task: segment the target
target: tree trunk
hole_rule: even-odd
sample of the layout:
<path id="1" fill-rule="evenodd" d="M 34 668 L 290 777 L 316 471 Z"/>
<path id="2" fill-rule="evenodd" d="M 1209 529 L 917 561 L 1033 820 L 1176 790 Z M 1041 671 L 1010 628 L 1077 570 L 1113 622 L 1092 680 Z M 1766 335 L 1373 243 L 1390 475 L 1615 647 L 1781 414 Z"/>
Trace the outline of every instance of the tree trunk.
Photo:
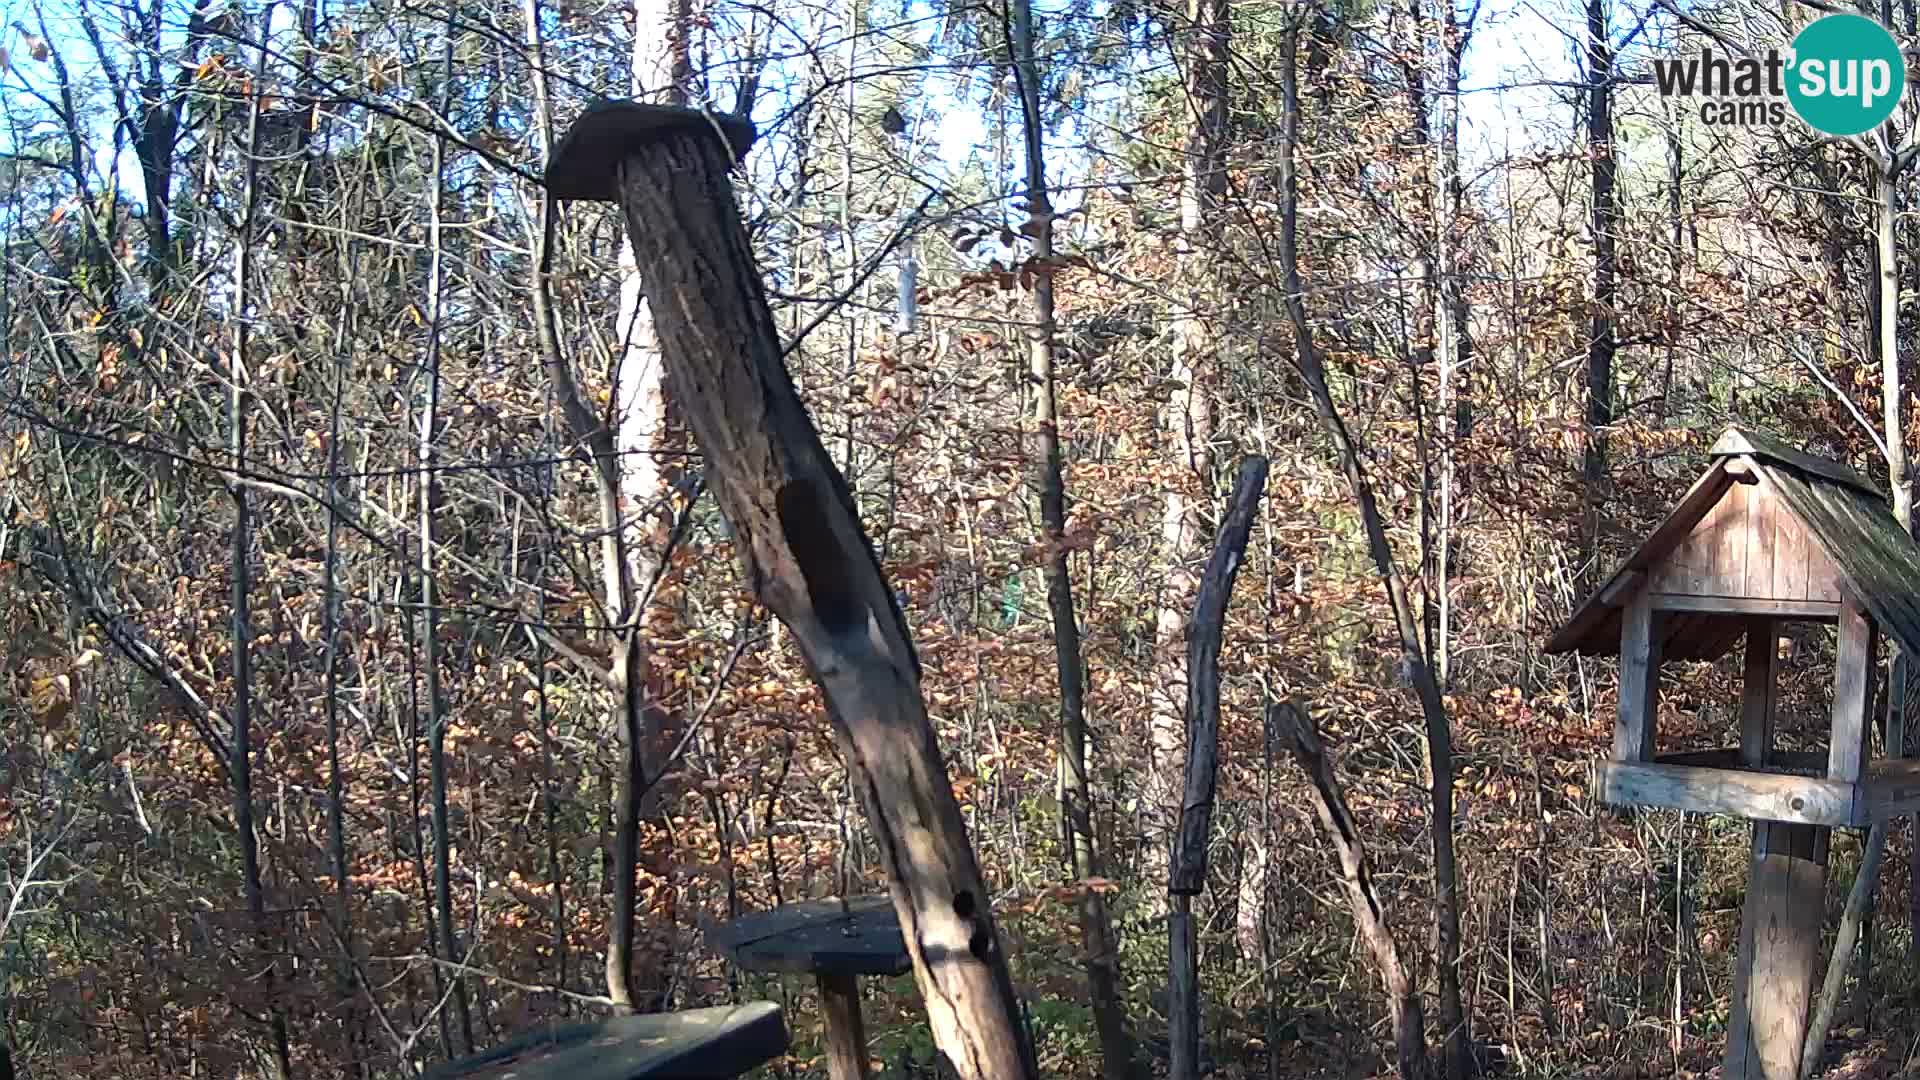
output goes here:
<path id="1" fill-rule="evenodd" d="M 258 948 L 266 960 L 264 974 L 272 1040 L 273 1065 L 280 1080 L 291 1076 L 288 1024 L 277 994 L 279 943 L 268 929 L 257 838 L 253 821 L 251 720 L 252 702 L 250 563 L 253 525 L 250 499 L 238 477 L 248 471 L 248 431 L 251 408 L 249 330 L 252 237 L 258 206 L 258 137 L 262 107 L 257 79 L 248 100 L 241 222 L 235 240 L 233 291 L 234 331 L 232 360 L 229 373 L 228 424 L 230 465 L 235 475 L 228 481 L 235 512 L 231 546 L 232 674 L 234 689 L 230 759 L 236 834 L 240 845 L 243 889 Z M 264 35 L 258 71 L 266 70 Z M 262 25 L 272 17 L 269 3 Z"/>
<path id="2" fill-rule="evenodd" d="M 901 612 L 854 510 L 847 484 L 833 464 L 788 377 L 761 281 L 727 175 L 733 158 L 705 116 L 683 119 L 635 136 L 616 171 L 630 236 L 660 339 L 669 393 L 680 404 L 704 454 L 709 483 L 732 531 L 751 590 L 788 628 L 823 692 L 849 771 L 878 845 L 935 1039 L 961 1077 L 1032 1077 L 1036 1072 L 983 881 L 919 689 L 920 671 Z"/>
<path id="3" fill-rule="evenodd" d="M 1618 220 L 1612 116 L 1612 59 L 1607 0 L 1587 0 L 1586 82 L 1588 154 L 1590 159 L 1593 245 L 1593 292 L 1587 353 L 1587 408 L 1588 440 L 1583 459 L 1587 506 L 1585 538 L 1589 559 L 1597 549 L 1606 482 L 1606 430 L 1613 421 L 1613 365 L 1616 348 L 1613 312 L 1616 296 L 1616 237 Z"/>
<path id="4" fill-rule="evenodd" d="M 335 893 L 333 917 L 340 951 L 334 983 L 355 1043 L 356 1070 L 365 1073 L 365 1063 L 358 1060 L 360 1032 L 356 1022 L 360 1014 L 354 986 L 354 951 L 351 912 L 351 885 L 344 828 L 344 785 L 340 753 L 339 680 L 340 610 L 343 602 L 339 586 L 339 542 L 341 493 L 339 484 L 341 419 L 348 365 L 343 341 L 352 308 L 347 304 L 335 348 L 336 362 L 333 374 L 326 461 L 327 522 L 324 573 L 322 627 L 324 658 L 324 705 L 327 740 L 327 819 L 328 851 Z"/>
<path id="5" fill-rule="evenodd" d="M 1031 456 L 1035 462 L 1048 594 L 1061 699 L 1061 747 L 1058 765 L 1061 788 L 1061 825 L 1069 872 L 1076 881 L 1102 876 L 1103 867 L 1094 836 L 1087 758 L 1087 729 L 1083 656 L 1065 540 L 1066 523 L 1064 467 L 1056 402 L 1053 215 L 1045 167 L 1044 124 L 1040 109 L 1040 78 L 1035 53 L 1030 0 L 1013 0 L 1012 46 L 1024 120 L 1029 232 L 1033 240 L 1036 271 L 1031 295 L 1033 319 L 1027 333 L 1035 432 Z M 1120 959 L 1103 893 L 1088 885 L 1079 896 L 1083 957 L 1090 999 L 1101 1044 L 1105 1080 L 1129 1080 L 1137 1074 L 1133 1042 L 1120 996 Z"/>
<path id="6" fill-rule="evenodd" d="M 1295 363 L 1309 391 L 1322 425 L 1332 439 L 1361 518 L 1370 556 L 1383 580 L 1400 644 L 1405 675 L 1417 693 L 1423 715 L 1435 891 L 1435 955 L 1447 1074 L 1456 1079 L 1467 1074 L 1468 1027 L 1460 992 L 1458 962 L 1460 945 L 1459 876 L 1453 845 L 1453 774 L 1450 718 L 1420 637 L 1419 623 L 1395 559 L 1359 447 L 1334 404 L 1305 307 L 1298 265 L 1298 185 L 1295 158 L 1300 128 L 1296 61 L 1298 24 L 1287 29 L 1281 55 L 1283 103 L 1278 163 L 1281 192 L 1281 225 L 1278 246 L 1286 305 L 1295 338 Z"/>
<path id="7" fill-rule="evenodd" d="M 439 486 L 437 470 L 439 372 L 445 301 L 443 232 L 441 223 L 444 195 L 445 139 L 435 138 L 431 155 L 431 188 L 429 193 L 427 310 L 428 336 L 425 353 L 426 392 L 421 407 L 418 437 L 418 456 L 421 469 L 418 505 L 420 636 L 428 726 L 435 906 L 441 944 L 447 960 L 458 965 L 463 959 L 453 918 L 446 744 L 447 708 L 441 683 L 435 557 Z M 475 1044 L 466 980 L 457 968 L 450 969 L 459 1036 L 458 1053 L 471 1054 Z M 442 115 L 446 115 L 451 98 L 454 52 L 452 27 L 444 31 Z"/>
<path id="8" fill-rule="evenodd" d="M 1369 951 L 1387 989 L 1390 1017 L 1395 1035 L 1396 1063 L 1402 1080 L 1424 1080 L 1428 1063 L 1422 998 L 1410 980 L 1400 958 L 1397 943 L 1385 921 L 1381 903 L 1372 881 L 1360 833 L 1313 721 L 1305 710 L 1288 701 L 1272 706 L 1269 718 L 1310 780 L 1316 812 L 1339 861 L 1342 880 L 1359 935 Z"/>
<path id="9" fill-rule="evenodd" d="M 1184 63 L 1187 96 L 1193 115 L 1183 162 L 1177 265 L 1185 306 L 1174 326 L 1173 392 L 1164 411 L 1163 423 L 1181 466 L 1168 488 L 1162 513 L 1161 544 L 1168 569 L 1156 619 L 1154 696 L 1149 713 L 1149 765 L 1146 798 L 1150 842 L 1165 843 L 1178 810 L 1187 674 L 1185 667 L 1185 621 L 1198 581 L 1190 562 L 1197 554 L 1202 534 L 1201 508 L 1211 489 L 1213 468 L 1210 448 L 1213 420 L 1209 393 L 1213 379 L 1214 332 L 1204 305 L 1216 295 L 1207 268 L 1218 255 L 1213 239 L 1226 178 L 1224 166 L 1230 35 L 1230 0 L 1188 0 Z"/>
<path id="10" fill-rule="evenodd" d="M 1196 934 L 1191 912 L 1191 898 L 1205 890 L 1218 763 L 1219 701 L 1219 660 L 1226 610 L 1251 531 L 1254 513 L 1265 487 L 1268 461 L 1253 455 L 1242 462 L 1230 504 L 1201 581 L 1191 620 L 1188 624 L 1186 728 L 1187 748 L 1182 799 L 1170 864 L 1168 890 L 1172 905 L 1169 947 L 1169 1080 L 1195 1080 L 1200 1074 L 1199 1002 Z"/>
<path id="11" fill-rule="evenodd" d="M 657 746 L 670 740 L 666 714 L 649 701 L 652 673 L 646 606 L 649 588 L 661 572 L 670 477 L 662 464 L 671 448 L 669 408 L 658 342 L 630 244 L 620 247 L 622 275 L 615 368 L 611 380 L 616 392 L 615 456 L 607 460 L 608 480 L 618 497 L 603 501 L 603 527 L 618 535 L 609 556 L 619 565 L 605 568 L 608 606 L 615 619 L 614 673 L 620 689 L 614 717 L 623 759 L 618 782 L 610 941 L 606 968 L 608 991 L 619 1006 L 635 1010 L 653 1009 L 665 988 L 666 964 L 645 965 L 643 977 L 634 952 L 637 933 L 636 879 L 640 867 L 639 822 L 656 817 L 670 796 L 658 783 L 665 763 L 649 764 Z M 684 105 L 691 80 L 689 0 L 634 0 L 633 96 Z"/>

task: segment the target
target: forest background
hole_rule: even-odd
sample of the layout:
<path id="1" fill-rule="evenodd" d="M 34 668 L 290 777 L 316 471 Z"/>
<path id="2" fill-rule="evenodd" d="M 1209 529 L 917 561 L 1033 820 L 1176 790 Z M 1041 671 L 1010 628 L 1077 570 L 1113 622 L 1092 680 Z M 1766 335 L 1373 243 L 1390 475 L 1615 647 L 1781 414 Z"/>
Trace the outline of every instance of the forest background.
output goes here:
<path id="1" fill-rule="evenodd" d="M 769 997 L 786 1003 L 797 1041 L 780 1074 L 820 1069 L 810 984 L 731 971 L 706 940 L 738 912 L 884 886 L 821 702 L 789 638 L 750 597 L 668 395 L 616 212 L 545 201 L 536 182 L 556 133 L 593 100 L 632 95 L 751 115 L 761 132 L 737 185 L 795 380 L 844 472 L 916 637 L 929 709 L 987 879 L 1044 1074 L 1121 1077 L 1164 1047 L 1167 847 L 1184 755 L 1185 621 L 1239 458 L 1273 462 L 1224 636 L 1219 810 L 1200 919 L 1208 1060 L 1226 1075 L 1367 1076 L 1389 1068 L 1387 1005 L 1300 772 L 1267 718 L 1296 701 L 1326 734 L 1414 989 L 1455 1076 L 1476 1061 L 1529 1076 L 1694 1074 L 1713 1065 L 1723 1038 L 1748 839 L 1744 822 L 1597 806 L 1586 782 L 1615 712 L 1610 663 L 1541 654 L 1543 640 L 1682 492 L 1729 421 L 1852 463 L 1910 512 L 1916 84 L 1886 131 L 1847 141 L 1802 126 L 1716 127 L 1651 86 L 1654 57 L 1781 45 L 1823 6 L 1755 3 L 1394 0 L 952 0 L 429 1 L 3 0 L 0 19 L 0 1037 L 22 1077 L 399 1076 L 560 1017 Z M 1919 1049 L 1910 826 L 1899 825 L 1828 1065 L 1862 1075 L 1894 1072 Z M 1677 746 L 1724 742 L 1739 698 L 1733 661 L 1672 667 L 1659 721 Z M 1802 627 L 1783 643 L 1782 744 L 1817 742 L 1829 701 L 1832 630 Z M 910 979 L 870 986 L 872 1056 L 897 1076 L 928 1069 L 935 1053 Z M 1863 843 L 1843 834 L 1833 850 L 1835 917 Z M 1920 22 L 1909 0 L 1871 11 L 1912 47 Z"/>

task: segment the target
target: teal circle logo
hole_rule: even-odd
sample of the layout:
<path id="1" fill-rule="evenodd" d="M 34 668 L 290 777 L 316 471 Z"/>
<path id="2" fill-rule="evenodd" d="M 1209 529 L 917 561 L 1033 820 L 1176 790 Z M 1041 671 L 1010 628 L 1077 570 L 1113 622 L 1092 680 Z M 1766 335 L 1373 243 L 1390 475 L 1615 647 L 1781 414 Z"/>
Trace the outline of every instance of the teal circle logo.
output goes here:
<path id="1" fill-rule="evenodd" d="M 1872 19 L 1852 14 L 1835 14 L 1822 17 L 1803 28 L 1793 40 L 1786 94 L 1796 113 L 1813 128 L 1829 135 L 1848 136 L 1864 133 L 1887 121 L 1904 90 L 1906 68 L 1898 45 L 1887 29 Z"/>

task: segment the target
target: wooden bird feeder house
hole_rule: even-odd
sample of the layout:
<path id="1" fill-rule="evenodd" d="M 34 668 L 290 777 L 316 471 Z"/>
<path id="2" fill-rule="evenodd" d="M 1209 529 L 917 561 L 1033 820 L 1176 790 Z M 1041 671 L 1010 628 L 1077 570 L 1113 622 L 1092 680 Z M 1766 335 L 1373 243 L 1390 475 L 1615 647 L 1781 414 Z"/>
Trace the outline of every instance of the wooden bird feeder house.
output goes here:
<path id="1" fill-rule="evenodd" d="M 1610 757 L 1594 769 L 1599 798 L 1613 805 L 1663 807 L 1748 818 L 1755 822 L 1724 1076 L 1791 1080 L 1797 1075 L 1823 920 L 1828 836 L 1835 826 L 1865 826 L 1920 809 L 1920 760 L 1870 760 L 1869 735 L 1878 635 L 1885 633 L 1911 655 L 1920 654 L 1920 546 L 1895 522 L 1877 489 L 1845 465 L 1801 452 L 1757 433 L 1732 428 L 1711 448 L 1713 463 L 1665 520 L 1549 641 L 1546 652 L 1620 656 L 1619 704 Z M 1662 659 L 1713 660 L 1745 646 L 1738 746 L 1703 751 L 1659 754 L 1656 707 Z M 1836 623 L 1838 636 L 1829 743 L 1825 752 L 1786 752 L 1773 745 L 1779 641 L 1783 622 Z M 1898 748 L 1902 710 L 1894 710 L 1887 745 Z"/>

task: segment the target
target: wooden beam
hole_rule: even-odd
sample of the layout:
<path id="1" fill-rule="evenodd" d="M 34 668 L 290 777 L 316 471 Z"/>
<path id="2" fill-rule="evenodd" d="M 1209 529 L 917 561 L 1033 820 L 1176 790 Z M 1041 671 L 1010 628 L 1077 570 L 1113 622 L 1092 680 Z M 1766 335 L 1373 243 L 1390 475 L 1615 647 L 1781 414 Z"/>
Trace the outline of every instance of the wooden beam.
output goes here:
<path id="1" fill-rule="evenodd" d="M 1655 755 L 1651 764 L 1752 771 L 1784 775 L 1798 775 L 1810 778 L 1826 779 L 1827 755 L 1823 752 L 1774 750 L 1765 768 L 1755 768 L 1744 763 L 1741 748 L 1718 748 Z"/>
<path id="2" fill-rule="evenodd" d="M 1600 594 L 1601 604 L 1614 607 L 1621 606 L 1629 600 L 1633 592 L 1644 586 L 1647 576 L 1643 570 L 1632 570 L 1621 574 L 1605 586 Z"/>
<path id="3" fill-rule="evenodd" d="M 821 999 L 829 1080 L 866 1080 L 869 1073 L 869 1060 L 856 976 L 824 973 L 817 976 Z"/>
<path id="4" fill-rule="evenodd" d="M 1837 620 L 1843 605 L 1834 601 L 1716 596 L 1700 596 L 1670 593 L 1651 593 L 1654 611 L 1673 613 L 1716 614 L 1763 618 L 1814 621 Z"/>
<path id="5" fill-rule="evenodd" d="M 1886 821 L 1920 810 L 1920 759 L 1902 759 L 1879 760 L 1869 767 L 1868 778 L 1860 784 L 1862 808 L 1859 815 L 1869 824 Z"/>
<path id="6" fill-rule="evenodd" d="M 1725 465 L 1725 472 L 1739 482 L 1745 484 L 1753 484 L 1758 482 L 1758 465 L 1750 456 L 1743 456 L 1728 459 Z"/>
<path id="7" fill-rule="evenodd" d="M 1595 765 L 1595 784 L 1603 801 L 1617 805 L 1663 807 L 1710 814 L 1726 814 L 1754 819 L 1831 826 L 1862 825 L 1857 785 L 1825 778 L 1755 772 L 1742 769 L 1662 764 L 1651 762 L 1602 762 Z"/>
<path id="8" fill-rule="evenodd" d="M 1753 618 L 1748 621 L 1746 649 L 1743 668 L 1740 753 L 1742 763 L 1751 766 L 1766 765 L 1772 752 L 1778 660 L 1778 633 L 1776 624 L 1769 618 Z"/>
<path id="9" fill-rule="evenodd" d="M 1619 762 L 1642 762 L 1651 758 L 1655 742 L 1655 726 L 1661 647 L 1649 594 L 1643 590 L 1632 593 L 1622 613 L 1618 715 L 1615 728 L 1612 759 Z"/>
<path id="10" fill-rule="evenodd" d="M 1729 1080 L 1798 1080 L 1801 1048 L 1806 1034 L 1808 1004 L 1814 984 L 1825 904 L 1826 830 L 1802 825 L 1755 822 L 1749 881 L 1743 914 L 1723 1075 Z"/>
<path id="11" fill-rule="evenodd" d="M 1849 594 L 1842 604 L 1835 671 L 1828 775 L 1830 779 L 1852 782 L 1861 779 L 1865 758 L 1874 657 L 1875 629 L 1872 619 Z"/>

